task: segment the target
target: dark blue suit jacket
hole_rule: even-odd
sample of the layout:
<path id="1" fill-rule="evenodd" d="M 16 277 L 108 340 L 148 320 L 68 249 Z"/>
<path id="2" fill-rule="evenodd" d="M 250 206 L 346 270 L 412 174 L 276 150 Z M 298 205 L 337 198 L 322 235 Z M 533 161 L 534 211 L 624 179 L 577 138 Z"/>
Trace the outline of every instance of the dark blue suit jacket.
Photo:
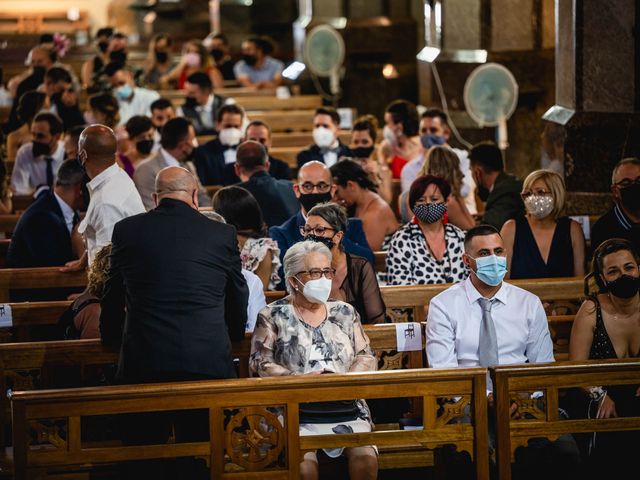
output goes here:
<path id="1" fill-rule="evenodd" d="M 52 191 L 47 191 L 40 194 L 37 198 L 21 216 L 14 231 L 8 251 L 6 261 L 7 267 L 19 268 L 36 267 L 61 266 L 74 258 L 71 246 L 71 237 L 66 225 L 62 211 Z"/>
<path id="2" fill-rule="evenodd" d="M 324 158 L 321 149 L 315 143 L 305 150 L 298 153 L 297 158 L 297 163 L 298 169 L 303 165 L 314 160 L 319 162 L 324 163 Z M 351 156 L 352 154 L 349 148 L 338 140 L 338 150 L 337 155 L 339 160 L 343 156 Z"/>
<path id="3" fill-rule="evenodd" d="M 269 234 L 271 238 L 277 241 L 280 251 L 280 258 L 282 264 L 283 262 L 285 253 L 292 245 L 303 240 L 302 234 L 300 232 L 300 227 L 305 225 L 305 220 L 300 210 L 296 215 L 290 218 L 281 225 L 269 228 Z M 360 256 L 366 258 L 372 263 L 374 263 L 374 255 L 367 242 L 362 226 L 362 221 L 358 218 L 348 218 L 348 226 L 342 241 L 343 248 L 347 253 Z M 279 274 L 282 281 L 279 288 L 284 289 L 284 274 L 281 266 Z"/>
<path id="4" fill-rule="evenodd" d="M 218 138 L 216 138 L 196 148 L 194 154 L 194 163 L 200 180 L 203 185 L 228 185 L 236 182 L 225 183 L 225 168 L 226 166 L 224 156 L 225 147 L 221 143 Z"/>
<path id="5" fill-rule="evenodd" d="M 267 171 L 254 173 L 247 182 L 244 182 L 238 185 L 244 188 L 251 192 L 256 199 L 261 208 L 265 223 L 270 227 L 280 225 L 299 211 L 300 205 L 294 193 L 291 181 L 287 180 L 280 180 L 273 178 Z"/>

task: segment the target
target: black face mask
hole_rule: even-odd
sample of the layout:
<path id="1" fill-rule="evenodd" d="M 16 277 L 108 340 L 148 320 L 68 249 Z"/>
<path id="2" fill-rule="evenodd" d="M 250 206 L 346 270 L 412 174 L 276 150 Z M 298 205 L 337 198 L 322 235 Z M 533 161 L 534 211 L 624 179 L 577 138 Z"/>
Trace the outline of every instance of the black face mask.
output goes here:
<path id="1" fill-rule="evenodd" d="M 46 71 L 46 67 L 42 66 L 35 66 L 31 69 L 33 70 L 33 74 L 36 78 L 40 78 L 44 79 L 44 76 Z"/>
<path id="2" fill-rule="evenodd" d="M 301 194 L 299 200 L 299 201 L 307 213 L 315 206 L 320 203 L 329 202 L 331 199 L 331 192 L 326 193 L 319 193 Z"/>
<path id="3" fill-rule="evenodd" d="M 248 66 L 253 66 L 256 64 L 257 60 L 255 55 L 243 55 L 242 58 Z"/>
<path id="4" fill-rule="evenodd" d="M 141 140 L 137 142 L 136 143 L 136 149 L 140 154 L 147 155 L 151 152 L 152 149 L 154 144 L 154 140 L 152 139 L 148 139 L 150 140 Z"/>
<path id="5" fill-rule="evenodd" d="M 109 42 L 99 42 L 98 44 L 98 48 L 103 54 L 107 50 L 109 46 Z"/>
<path id="6" fill-rule="evenodd" d="M 215 48 L 214 48 L 210 50 L 210 53 L 213 59 L 217 62 L 219 62 L 224 57 L 224 53 L 223 50 Z"/>
<path id="7" fill-rule="evenodd" d="M 477 193 L 479 198 L 484 202 L 486 202 L 490 194 L 490 190 L 485 187 L 481 185 L 477 184 Z"/>
<path id="8" fill-rule="evenodd" d="M 159 51 L 155 51 L 155 57 L 157 62 L 161 63 L 165 63 L 168 59 L 168 54 L 167 52 Z"/>
<path id="9" fill-rule="evenodd" d="M 48 144 L 34 141 L 32 143 L 32 154 L 34 158 L 36 158 L 40 156 L 46 156 L 50 154 L 50 147 Z"/>
<path id="10" fill-rule="evenodd" d="M 198 104 L 196 98 L 194 97 L 187 96 L 185 99 L 185 101 L 184 106 L 190 108 L 195 108 Z"/>
<path id="11" fill-rule="evenodd" d="M 110 54 L 110 60 L 113 62 L 124 63 L 122 64 L 126 63 L 127 57 L 127 53 L 123 50 L 118 50 L 116 51 L 112 51 Z"/>
<path id="12" fill-rule="evenodd" d="M 626 299 L 630 298 L 636 295 L 640 287 L 640 277 L 636 277 L 628 275 L 623 275 L 615 280 L 606 284 L 607 290 L 615 297 Z"/>
<path id="13" fill-rule="evenodd" d="M 636 212 L 640 211 L 640 182 L 634 182 L 629 186 L 625 188 L 621 188 L 620 192 L 622 204 L 626 209 L 632 212 Z"/>
<path id="14" fill-rule="evenodd" d="M 371 147 L 362 147 L 352 148 L 351 151 L 354 158 L 369 158 L 369 157 L 372 153 L 374 150 L 374 146 L 369 146 Z"/>
<path id="15" fill-rule="evenodd" d="M 321 243 L 331 250 L 333 248 L 334 244 L 333 239 L 331 238 L 319 236 L 312 234 L 310 234 L 305 237 L 305 240 L 313 241 Z"/>

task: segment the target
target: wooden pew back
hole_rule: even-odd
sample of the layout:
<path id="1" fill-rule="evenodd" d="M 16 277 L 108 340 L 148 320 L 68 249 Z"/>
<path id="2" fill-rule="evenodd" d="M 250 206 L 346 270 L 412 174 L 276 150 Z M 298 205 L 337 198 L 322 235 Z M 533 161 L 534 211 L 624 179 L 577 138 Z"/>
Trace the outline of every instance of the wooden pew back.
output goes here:
<path id="1" fill-rule="evenodd" d="M 209 457 L 213 478 L 299 478 L 299 462 L 305 451 L 331 447 L 350 447 L 366 445 L 434 448 L 447 444 L 456 444 L 460 450 L 469 451 L 475 460 L 477 479 L 488 479 L 488 425 L 485 387 L 486 369 L 428 370 L 430 369 L 390 372 L 227 380 L 171 384 L 141 385 L 14 393 L 12 403 L 15 474 L 17 479 L 27 478 L 31 472 L 74 465 L 83 466 L 139 459 L 197 455 Z M 423 401 L 424 430 L 393 430 L 354 434 L 299 436 L 299 404 L 311 401 L 349 400 L 361 398 L 393 398 L 399 395 L 418 397 Z M 112 415 L 141 412 L 208 409 L 211 442 L 181 443 L 132 447 L 113 442 L 91 448 L 83 442 L 81 425 L 83 417 L 94 415 Z M 451 410 L 438 417 L 438 398 L 458 395 L 464 403 L 471 402 L 474 410 L 474 425 L 449 424 Z M 40 445 L 33 449 L 32 428 L 50 419 L 55 419 L 54 427 L 47 426 L 48 435 L 40 438 Z M 279 420 L 272 407 L 283 409 Z M 61 422 L 64 435 L 57 427 Z"/>
<path id="2" fill-rule="evenodd" d="M 529 439 L 539 437 L 547 437 L 552 440 L 563 434 L 570 433 L 633 430 L 640 430 L 640 416 L 632 417 L 601 419 L 560 419 L 558 409 L 561 396 L 566 389 L 577 387 L 588 387 L 596 385 L 638 385 L 640 381 L 640 359 L 617 359 L 580 362 L 563 362 L 551 364 L 534 364 L 492 367 L 490 371 L 493 384 L 496 409 L 495 422 L 497 438 L 497 457 L 499 478 L 503 480 L 511 480 L 511 465 L 516 447 L 526 446 Z M 517 403 L 521 418 L 516 420 L 511 418 L 511 402 Z M 543 401 L 530 399 L 530 393 L 540 391 L 544 393 Z"/>

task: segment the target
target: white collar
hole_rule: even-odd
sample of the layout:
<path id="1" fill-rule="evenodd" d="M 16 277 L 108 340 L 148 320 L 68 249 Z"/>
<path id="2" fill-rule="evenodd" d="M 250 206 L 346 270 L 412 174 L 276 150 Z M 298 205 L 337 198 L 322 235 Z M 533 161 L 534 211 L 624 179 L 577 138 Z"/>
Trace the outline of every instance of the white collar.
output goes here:
<path id="1" fill-rule="evenodd" d="M 475 303 L 479 299 L 484 297 L 478 291 L 473 284 L 471 278 L 472 272 L 470 272 L 469 275 L 463 284 L 464 289 L 469 302 L 471 304 Z M 507 301 L 507 291 L 508 285 L 504 280 L 501 284 L 500 289 L 494 294 L 493 298 L 506 305 Z"/>
<path id="2" fill-rule="evenodd" d="M 103 185 L 109 179 L 117 174 L 120 168 L 116 162 L 112 165 L 104 170 L 90 181 L 87 185 L 87 187 L 90 193 L 91 194 Z"/>
<path id="3" fill-rule="evenodd" d="M 68 224 L 73 222 L 73 218 L 75 213 L 73 209 L 54 191 L 54 195 L 61 209 L 64 218 L 66 223 Z"/>
<path id="4" fill-rule="evenodd" d="M 209 112 L 212 110 L 214 101 L 214 95 L 210 94 L 207 101 L 204 105 L 200 105 L 196 106 L 196 110 L 201 111 Z"/>
<path id="5" fill-rule="evenodd" d="M 177 159 L 166 150 L 162 147 L 161 147 L 160 151 L 163 156 L 164 157 L 166 166 L 180 166 L 181 164 Z"/>

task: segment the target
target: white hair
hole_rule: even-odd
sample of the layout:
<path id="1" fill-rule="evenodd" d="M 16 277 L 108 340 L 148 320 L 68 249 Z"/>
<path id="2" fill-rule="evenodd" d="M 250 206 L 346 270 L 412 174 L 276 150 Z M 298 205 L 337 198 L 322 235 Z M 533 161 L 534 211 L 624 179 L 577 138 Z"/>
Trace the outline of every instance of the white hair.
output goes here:
<path id="1" fill-rule="evenodd" d="M 288 249 L 284 257 L 283 265 L 286 289 L 288 293 L 293 294 L 293 289 L 288 279 L 298 274 L 306 269 L 306 256 L 310 253 L 316 252 L 323 254 L 331 263 L 332 257 L 331 251 L 323 243 L 312 241 L 303 241 L 295 244 Z"/>

